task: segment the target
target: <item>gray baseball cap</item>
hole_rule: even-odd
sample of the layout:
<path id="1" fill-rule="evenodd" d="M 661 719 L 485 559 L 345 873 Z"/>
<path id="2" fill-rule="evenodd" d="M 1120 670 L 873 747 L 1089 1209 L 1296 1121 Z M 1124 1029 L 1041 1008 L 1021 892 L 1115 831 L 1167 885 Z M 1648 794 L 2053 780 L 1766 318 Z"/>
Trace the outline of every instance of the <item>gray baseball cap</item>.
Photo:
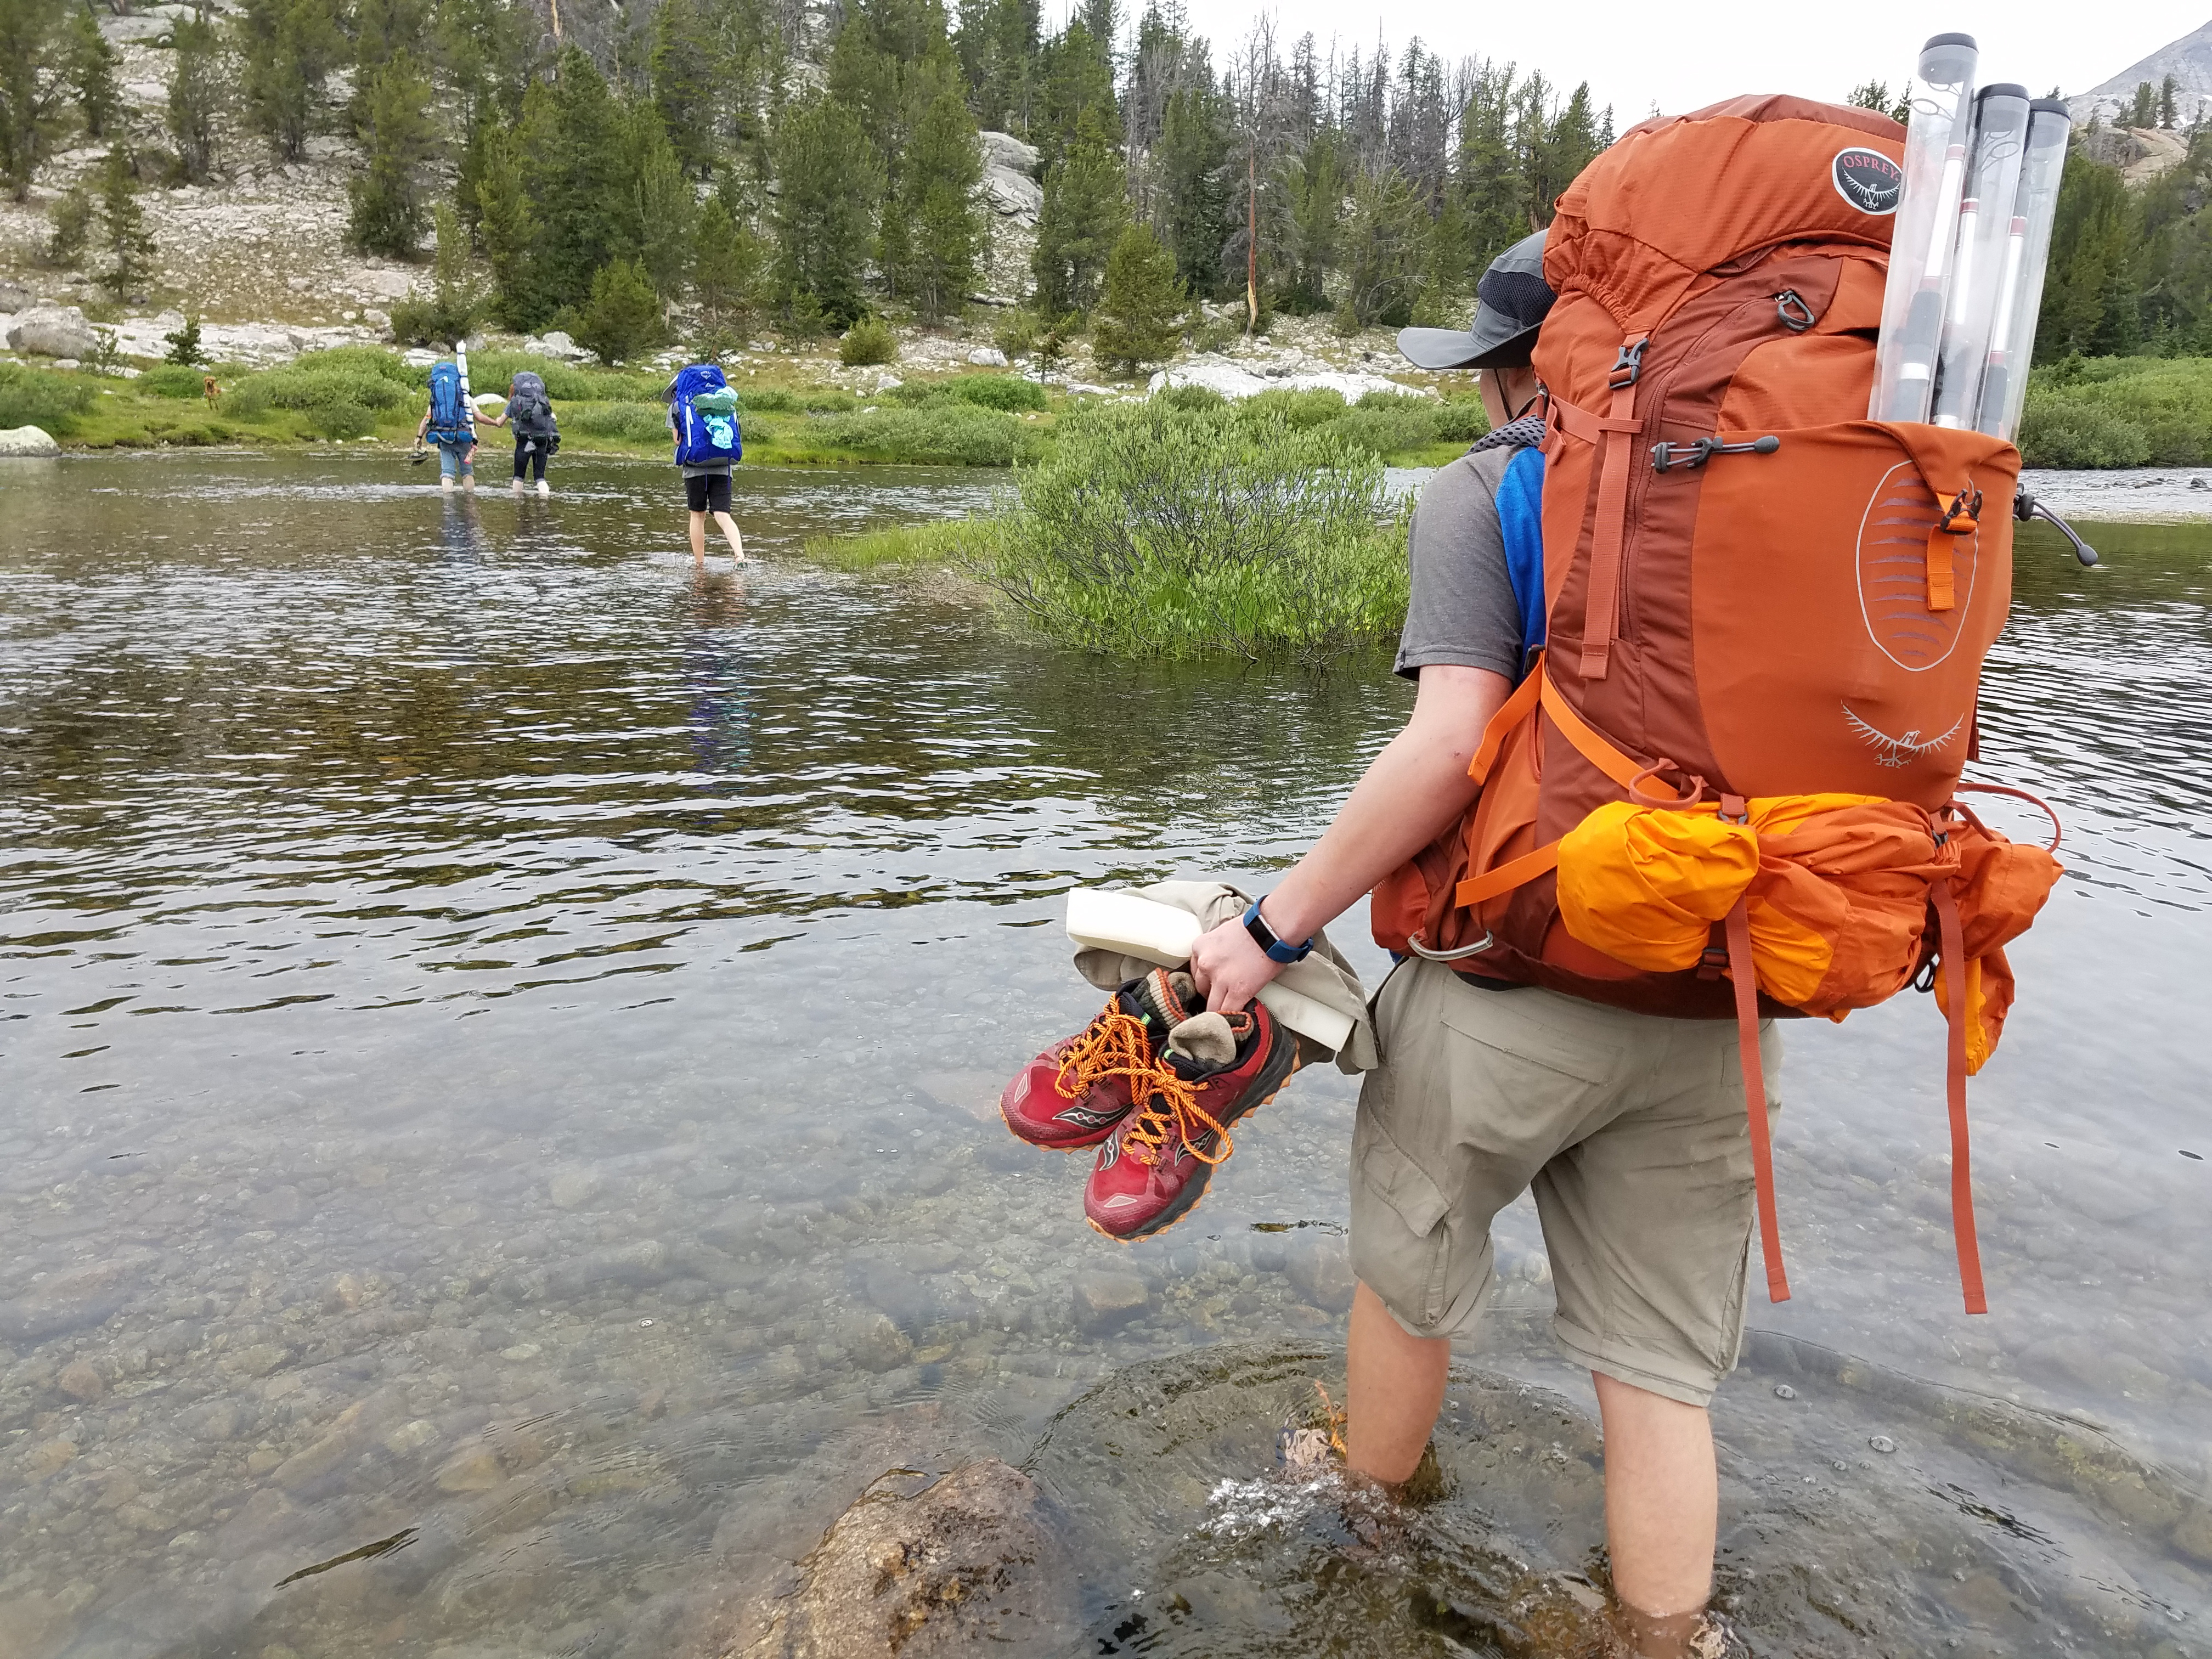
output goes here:
<path id="1" fill-rule="evenodd" d="M 1556 297 L 1541 276 L 1546 232 L 1536 232 L 1512 246 L 1492 262 L 1477 284 L 1477 309 L 1468 331 L 1407 326 L 1398 333 L 1397 344 L 1401 355 L 1419 368 L 1449 370 L 1518 365 L 1528 363 L 1540 326 Z"/>

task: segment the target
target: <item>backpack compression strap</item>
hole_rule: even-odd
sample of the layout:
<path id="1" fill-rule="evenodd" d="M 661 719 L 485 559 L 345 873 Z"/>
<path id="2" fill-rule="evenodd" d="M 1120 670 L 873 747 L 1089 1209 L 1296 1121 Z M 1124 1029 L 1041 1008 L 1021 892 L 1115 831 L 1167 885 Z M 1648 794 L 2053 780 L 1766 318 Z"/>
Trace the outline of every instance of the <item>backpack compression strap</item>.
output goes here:
<path id="1" fill-rule="evenodd" d="M 1649 336 L 1624 342 L 1607 381 L 1612 393 L 1607 416 L 1601 417 L 1554 396 L 1549 404 L 1551 416 L 1565 432 L 1599 447 L 1596 512 L 1579 672 L 1586 679 L 1607 678 L 1620 602 L 1620 582 L 1626 537 L 1627 496 L 1631 467 L 1630 439 L 1643 430 L 1643 422 L 1634 416 L 1635 389 Z"/>

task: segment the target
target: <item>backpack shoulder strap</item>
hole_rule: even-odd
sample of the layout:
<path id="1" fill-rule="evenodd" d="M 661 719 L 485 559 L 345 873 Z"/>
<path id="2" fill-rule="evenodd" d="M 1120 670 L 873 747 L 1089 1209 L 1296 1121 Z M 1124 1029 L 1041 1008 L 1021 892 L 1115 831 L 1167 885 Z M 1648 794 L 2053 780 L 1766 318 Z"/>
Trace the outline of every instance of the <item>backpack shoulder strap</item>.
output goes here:
<path id="1" fill-rule="evenodd" d="M 1523 447 L 1516 453 L 1507 465 L 1496 495 L 1510 579 L 1521 618 L 1523 672 L 1547 637 L 1541 527 L 1544 456 L 1537 447 Z"/>

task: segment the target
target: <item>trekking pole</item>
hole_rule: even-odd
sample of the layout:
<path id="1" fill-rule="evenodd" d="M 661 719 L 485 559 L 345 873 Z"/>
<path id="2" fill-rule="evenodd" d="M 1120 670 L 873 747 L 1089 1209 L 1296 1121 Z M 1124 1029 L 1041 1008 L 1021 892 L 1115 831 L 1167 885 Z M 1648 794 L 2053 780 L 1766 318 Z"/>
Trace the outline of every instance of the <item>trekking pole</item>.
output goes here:
<path id="1" fill-rule="evenodd" d="M 2030 101 L 2025 86 L 1998 82 L 1981 88 L 1974 99 L 1973 142 L 1960 212 L 1953 274 L 1937 366 L 1933 420 L 1938 426 L 1964 429 L 1977 416 L 1982 379 L 1996 325 L 1996 307 L 2027 139 Z"/>
<path id="2" fill-rule="evenodd" d="M 1875 380 L 1869 415 L 1875 420 L 1919 422 L 1927 420 L 1951 272 L 1950 261 L 1971 136 L 1972 81 L 1978 64 L 1978 48 L 1972 35 L 1945 33 L 1926 41 L 1917 65 L 1921 92 L 1911 102 L 1907 129 L 1904 188 L 1893 222 L 1893 236 L 1877 347 Z"/>
<path id="3" fill-rule="evenodd" d="M 2009 441 L 2015 440 L 2021 417 L 2070 127 L 2068 108 L 2058 100 L 2039 100 L 2032 104 L 2027 138 L 2004 258 L 2005 261 L 1975 428 Z"/>

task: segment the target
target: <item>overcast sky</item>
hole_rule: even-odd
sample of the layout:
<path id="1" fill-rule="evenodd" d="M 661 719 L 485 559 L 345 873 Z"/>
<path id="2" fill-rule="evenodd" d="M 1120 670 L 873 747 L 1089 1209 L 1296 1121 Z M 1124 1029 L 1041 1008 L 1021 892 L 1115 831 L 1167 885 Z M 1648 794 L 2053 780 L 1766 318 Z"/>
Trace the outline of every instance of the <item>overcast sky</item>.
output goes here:
<path id="1" fill-rule="evenodd" d="M 1378 30 L 1395 49 L 1415 35 L 1449 60 L 1466 53 L 1517 63 L 1568 87 L 1587 78 L 1600 104 L 1613 103 L 1622 127 L 1646 115 L 1655 102 L 1663 112 L 1680 113 L 1738 93 L 1772 91 L 1838 100 L 1867 78 L 1898 84 L 1911 75 L 1918 47 L 1931 33 L 1961 30 L 1975 34 L 1982 50 L 1980 80 L 2023 82 L 2039 96 L 2058 86 L 2069 95 L 2087 90 L 2209 20 L 2209 0 L 2131 0 L 2127 5 L 2083 5 L 2077 0 L 1936 0 L 1929 5 L 1875 0 L 1819 6 L 1772 0 L 1611 0 L 1577 4 L 1552 0 L 1486 5 L 1443 0 L 1368 7 L 1295 0 L 1265 6 L 1249 0 L 1185 0 L 1192 27 L 1213 43 L 1218 64 L 1261 11 L 1273 13 L 1285 46 L 1304 32 L 1370 49 Z M 1140 12 L 1143 0 L 1123 0 L 1126 14 Z"/>

